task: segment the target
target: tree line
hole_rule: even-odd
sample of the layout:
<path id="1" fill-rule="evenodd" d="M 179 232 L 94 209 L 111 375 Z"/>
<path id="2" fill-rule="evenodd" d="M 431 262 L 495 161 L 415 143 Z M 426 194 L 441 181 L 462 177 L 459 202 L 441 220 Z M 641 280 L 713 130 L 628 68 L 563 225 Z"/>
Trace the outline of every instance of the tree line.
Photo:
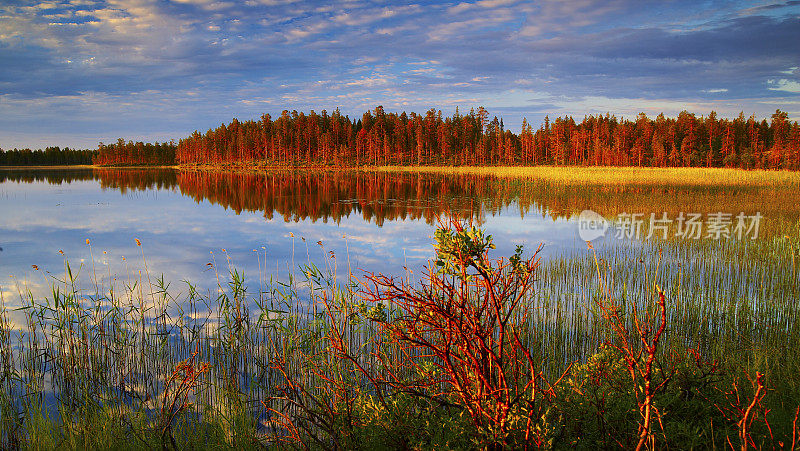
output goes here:
<path id="1" fill-rule="evenodd" d="M 483 107 L 464 116 L 457 111 L 452 117 L 443 117 L 441 111 L 429 110 L 425 115 L 388 113 L 378 107 L 354 121 L 336 111 L 305 114 L 285 111 L 276 119 L 265 113 L 258 121 L 234 121 L 202 134 L 197 132 L 179 142 L 176 153 L 177 164 L 259 163 L 290 166 L 315 165 L 330 166 L 395 165 L 579 165 L 793 169 L 800 169 L 800 125 L 788 120 L 788 113 L 777 110 L 769 122 L 740 114 L 736 119 L 719 119 L 714 111 L 706 117 L 683 112 L 676 118 L 668 118 L 661 114 L 652 120 L 642 113 L 635 120 L 619 119 L 614 116 L 587 116 L 579 123 L 569 116 L 551 121 L 548 116 L 539 128 L 535 130 L 524 118 L 520 133 L 516 134 L 505 128 L 502 119 L 492 118 Z"/>
<path id="2" fill-rule="evenodd" d="M 66 165 L 91 165 L 96 151 L 92 150 L 71 149 L 68 147 L 62 148 L 56 146 L 36 150 L 26 149 L 0 150 L 0 166 L 43 166 Z"/>
<path id="3" fill-rule="evenodd" d="M 777 110 L 770 121 L 740 115 L 734 119 L 718 118 L 715 112 L 700 117 L 684 111 L 673 119 L 660 114 L 652 120 L 643 113 L 632 119 L 623 119 L 610 115 L 586 116 L 579 122 L 569 116 L 552 120 L 548 116 L 537 130 L 524 118 L 519 134 L 506 129 L 501 118 L 493 117 L 482 107 L 462 115 L 457 108 L 453 116 L 444 118 L 440 110 L 431 109 L 424 114 L 386 112 L 379 106 L 354 120 L 340 113 L 283 111 L 276 119 L 265 113 L 259 120 L 241 121 L 237 119 L 201 134 L 197 131 L 176 143 L 148 143 L 119 140 L 113 144 L 100 144 L 92 159 L 95 165 L 196 165 L 257 164 L 273 166 L 454 165 L 573 165 L 671 167 L 720 167 L 754 169 L 800 169 L 800 127 L 796 121 L 789 121 L 787 112 Z"/>
<path id="4" fill-rule="evenodd" d="M 177 146 L 173 141 L 161 143 L 157 142 L 153 143 L 126 141 L 120 137 L 116 143 L 108 144 L 100 143 L 93 161 L 97 165 L 147 165 L 170 166 L 176 164 L 176 152 Z"/>

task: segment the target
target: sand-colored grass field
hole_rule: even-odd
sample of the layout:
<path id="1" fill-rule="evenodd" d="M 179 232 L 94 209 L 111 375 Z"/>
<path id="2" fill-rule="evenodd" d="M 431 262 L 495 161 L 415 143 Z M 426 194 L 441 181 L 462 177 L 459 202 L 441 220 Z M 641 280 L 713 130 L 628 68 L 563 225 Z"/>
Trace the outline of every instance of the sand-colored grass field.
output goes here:
<path id="1" fill-rule="evenodd" d="M 455 174 L 489 175 L 506 178 L 533 179 L 570 184 L 653 184 L 676 185 L 717 186 L 730 186 L 734 185 L 757 186 L 786 185 L 800 186 L 800 173 L 789 171 L 748 170 L 719 168 L 663 168 L 617 167 L 540 166 L 528 167 L 498 167 L 398 166 L 382 166 L 370 169 L 391 172 L 399 171 L 406 172 L 425 172 Z"/>

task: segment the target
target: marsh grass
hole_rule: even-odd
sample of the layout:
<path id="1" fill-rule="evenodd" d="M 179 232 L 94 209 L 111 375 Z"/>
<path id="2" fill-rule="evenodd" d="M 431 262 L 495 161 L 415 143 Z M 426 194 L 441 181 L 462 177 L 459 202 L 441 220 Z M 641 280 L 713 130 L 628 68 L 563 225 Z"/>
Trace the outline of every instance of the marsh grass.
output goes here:
<path id="1" fill-rule="evenodd" d="M 612 297 L 621 310 L 619 326 L 633 329 L 635 316 L 653 311 L 653 283 L 658 283 L 666 297 L 665 330 L 656 355 L 660 364 L 675 374 L 654 401 L 661 423 L 647 434 L 653 442 L 676 447 L 724 445 L 750 439 L 757 446 L 777 446 L 792 442 L 792 418 L 800 401 L 800 353 L 794 344 L 800 342 L 798 231 L 785 227 L 783 236 L 768 240 L 648 242 L 635 245 L 617 244 L 588 253 L 541 260 L 523 296 L 524 313 L 510 313 L 540 375 L 553 386 L 539 395 L 537 416 L 522 410 L 488 433 L 469 419 L 467 408 L 443 378 L 424 391 L 397 390 L 434 373 L 438 359 L 406 347 L 395 337 L 417 313 L 376 295 L 362 277 L 357 279 L 330 253 L 318 268 L 309 258 L 301 270 L 280 279 L 261 266 L 266 257 L 257 252 L 260 272 L 257 283 L 250 283 L 226 257 L 211 262 L 217 290 L 205 293 L 188 283 L 180 296 L 166 281 L 149 273 L 143 249 L 139 269 L 128 269 L 125 279 L 98 276 L 93 263 L 73 269 L 65 257 L 63 270 L 44 275 L 51 294 L 38 298 L 22 284 L 16 288 L 19 302 L 0 297 L 0 440 L 5 448 L 163 448 L 212 447 L 253 448 L 279 446 L 324 448 L 391 447 L 482 447 L 492 443 L 515 447 L 521 430 L 535 431 L 540 446 L 634 446 L 640 438 L 635 390 L 626 383 L 622 355 L 613 351 L 614 333 L 599 299 Z M 764 398 L 758 401 L 753 422 L 742 440 L 736 411 L 754 397 L 757 387 L 746 381 L 758 372 L 766 375 Z M 410 290 L 424 282 L 404 278 Z M 447 294 L 433 289 L 431 296 Z"/>
<path id="2" fill-rule="evenodd" d="M 386 166 L 366 169 L 387 172 L 437 173 L 455 175 L 482 175 L 521 180 L 530 179 L 572 185 L 639 185 L 723 187 L 734 186 L 800 186 L 800 174 L 793 171 L 746 170 L 719 168 L 663 168 L 590 166 L 586 167 L 566 166 L 548 166 L 514 167 L 496 166 L 474 167 L 467 166 L 461 167 L 443 166 L 439 167 L 395 166 Z"/>

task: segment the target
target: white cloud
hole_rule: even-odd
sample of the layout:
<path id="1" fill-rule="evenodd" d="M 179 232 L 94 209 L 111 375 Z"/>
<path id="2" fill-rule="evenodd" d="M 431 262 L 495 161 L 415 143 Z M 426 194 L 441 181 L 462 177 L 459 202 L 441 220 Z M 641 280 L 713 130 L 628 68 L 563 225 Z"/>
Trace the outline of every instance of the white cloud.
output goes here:
<path id="1" fill-rule="evenodd" d="M 376 33 L 382 35 L 394 35 L 402 32 L 414 30 L 420 28 L 412 23 L 402 25 L 390 27 L 385 27 L 379 28 L 375 30 Z"/>
<path id="2" fill-rule="evenodd" d="M 533 37 L 548 33 L 559 33 L 590 25 L 598 22 L 605 15 L 622 9 L 629 5 L 623 0 L 574 0 L 567 2 L 556 0 L 546 0 L 538 2 L 527 4 L 518 8 L 525 13 L 526 21 L 524 25 L 519 31 L 520 36 Z"/>
<path id="3" fill-rule="evenodd" d="M 505 6 L 509 6 L 518 3 L 518 0 L 481 0 L 473 3 L 462 2 L 452 7 L 448 8 L 447 12 L 450 14 L 456 14 L 480 8 L 490 9 Z"/>
<path id="4" fill-rule="evenodd" d="M 374 74 L 370 77 L 363 77 L 360 79 L 348 82 L 345 83 L 345 86 L 352 87 L 364 87 L 369 88 L 386 86 L 390 84 L 392 77 L 386 75 L 378 74 Z"/>
<path id="5" fill-rule="evenodd" d="M 297 28 L 289 30 L 285 33 L 286 40 L 290 42 L 296 42 L 304 39 L 308 37 L 322 32 L 328 28 L 328 24 L 325 22 L 317 22 L 317 23 L 306 26 L 302 28 Z"/>
<path id="6" fill-rule="evenodd" d="M 800 93 L 800 82 L 792 80 L 784 79 L 771 79 L 767 81 L 769 88 L 767 89 L 777 91 L 783 91 L 795 93 Z"/>
<path id="7" fill-rule="evenodd" d="M 516 20 L 516 16 L 510 12 L 505 10 L 496 10 L 489 13 L 482 14 L 471 19 L 460 21 L 441 24 L 429 32 L 428 36 L 431 41 L 441 41 L 452 38 L 454 36 L 458 35 L 460 39 L 467 30 L 473 31 L 479 29 L 506 24 Z"/>

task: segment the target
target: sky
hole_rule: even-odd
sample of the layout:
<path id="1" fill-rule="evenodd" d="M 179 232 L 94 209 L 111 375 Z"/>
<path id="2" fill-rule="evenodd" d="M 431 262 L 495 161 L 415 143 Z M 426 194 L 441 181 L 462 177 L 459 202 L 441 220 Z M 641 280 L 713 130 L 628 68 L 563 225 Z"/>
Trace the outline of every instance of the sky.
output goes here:
<path id="1" fill-rule="evenodd" d="M 537 128 L 546 116 L 606 114 L 632 118 L 638 114 L 675 116 L 684 110 L 703 116 L 714 110 L 719 117 L 752 116 L 769 119 L 777 108 L 787 112 L 791 120 L 800 120 L 800 2 L 749 1 L 547 0 L 540 1 L 490 0 L 443 2 L 393 2 L 350 0 L 327 3 L 299 0 L 107 0 L 30 1 L 0 0 L 0 148 L 60 146 L 95 148 L 99 142 L 176 140 L 236 119 L 256 119 L 266 112 L 277 117 L 281 111 L 338 110 L 355 118 L 380 104 L 388 111 L 424 112 L 435 107 L 446 115 L 483 106 L 517 133 L 524 117 Z"/>

